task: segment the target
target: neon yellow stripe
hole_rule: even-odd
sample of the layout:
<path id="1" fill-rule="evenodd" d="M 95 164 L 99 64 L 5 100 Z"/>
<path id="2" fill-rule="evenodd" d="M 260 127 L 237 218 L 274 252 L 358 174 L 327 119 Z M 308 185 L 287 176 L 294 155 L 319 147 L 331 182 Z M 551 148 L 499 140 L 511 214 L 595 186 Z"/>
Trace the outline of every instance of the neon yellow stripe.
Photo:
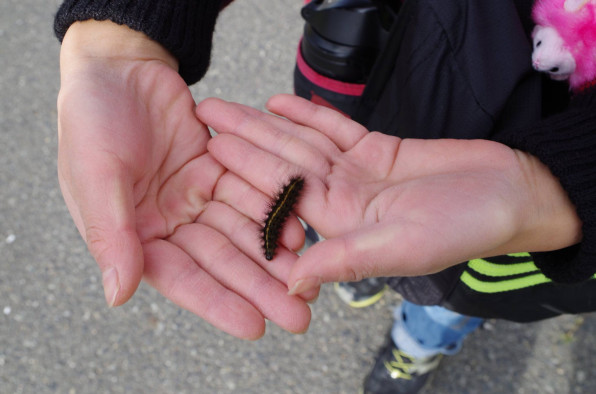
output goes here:
<path id="1" fill-rule="evenodd" d="M 547 277 L 540 273 L 520 278 L 518 278 L 500 282 L 484 282 L 475 278 L 467 272 L 464 271 L 460 278 L 467 286 L 476 291 L 483 293 L 496 293 L 516 290 L 541 284 L 551 282 Z"/>
<path id="2" fill-rule="evenodd" d="M 499 277 L 515 275 L 538 271 L 538 270 L 533 261 L 514 264 L 495 264 L 482 259 L 476 259 L 469 261 L 468 266 L 475 271 L 486 276 Z"/>
<path id="3" fill-rule="evenodd" d="M 508 256 L 515 257 L 531 257 L 531 255 L 527 252 L 520 252 L 516 253 L 512 253 L 506 255 Z"/>

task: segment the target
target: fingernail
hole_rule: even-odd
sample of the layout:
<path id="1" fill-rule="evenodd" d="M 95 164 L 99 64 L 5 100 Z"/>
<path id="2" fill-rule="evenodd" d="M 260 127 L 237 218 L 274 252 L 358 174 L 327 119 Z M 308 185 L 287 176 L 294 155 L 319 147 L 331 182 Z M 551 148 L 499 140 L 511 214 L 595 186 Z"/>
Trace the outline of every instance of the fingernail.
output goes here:
<path id="1" fill-rule="evenodd" d="M 118 294 L 120 290 L 120 285 L 118 273 L 114 267 L 111 267 L 102 273 L 102 279 L 105 297 L 109 307 L 113 307 L 115 303 Z"/>
<path id="2" fill-rule="evenodd" d="M 322 279 L 319 277 L 311 277 L 298 280 L 293 287 L 289 290 L 288 295 L 294 295 L 303 293 L 319 286 L 322 284 Z"/>

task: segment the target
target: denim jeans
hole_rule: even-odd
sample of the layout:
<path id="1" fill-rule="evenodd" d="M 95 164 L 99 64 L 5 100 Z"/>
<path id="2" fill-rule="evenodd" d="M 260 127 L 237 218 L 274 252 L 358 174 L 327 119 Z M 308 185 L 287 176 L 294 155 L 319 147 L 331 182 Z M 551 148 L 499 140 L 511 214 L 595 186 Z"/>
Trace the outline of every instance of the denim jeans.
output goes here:
<path id="1" fill-rule="evenodd" d="M 394 311 L 394 323 L 391 334 L 393 340 L 397 346 L 407 354 L 417 358 L 429 357 L 441 353 L 449 355 L 458 352 L 465 337 L 481 325 L 484 319 L 466 316 L 448 310 L 439 306 L 420 306 L 404 300 Z"/>

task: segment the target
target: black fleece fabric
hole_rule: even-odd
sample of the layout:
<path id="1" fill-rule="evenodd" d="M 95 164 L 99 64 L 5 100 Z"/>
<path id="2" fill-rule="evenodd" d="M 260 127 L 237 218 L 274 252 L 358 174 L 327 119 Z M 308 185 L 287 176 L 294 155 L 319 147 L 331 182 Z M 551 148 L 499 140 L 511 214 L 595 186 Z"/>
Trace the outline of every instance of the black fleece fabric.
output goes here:
<path id="1" fill-rule="evenodd" d="M 596 273 L 596 113 L 595 86 L 590 86 L 575 95 L 566 109 L 526 129 L 505 131 L 493 138 L 511 147 L 525 151 L 537 156 L 559 179 L 574 204 L 583 223 L 583 241 L 579 244 L 560 251 L 533 254 L 536 264 L 548 277 L 557 282 L 572 283 L 584 281 Z M 230 0 L 65 0 L 56 14 L 54 27 L 56 35 L 61 41 L 72 22 L 91 19 L 112 21 L 142 32 L 164 46 L 179 60 L 181 77 L 189 84 L 197 82 L 205 73 L 209 64 L 212 36 L 217 16 L 221 8 L 228 4 Z M 521 13 L 527 13 L 525 20 L 529 20 L 530 1 L 518 0 L 516 3 Z"/>
<path id="2" fill-rule="evenodd" d="M 210 56 L 212 39 L 216 18 L 222 6 L 226 5 L 230 1 L 223 0 L 66 0 L 61 5 L 55 17 L 54 30 L 57 37 L 61 42 L 69 26 L 76 21 L 95 20 L 109 20 L 118 24 L 125 25 L 137 31 L 142 32 L 168 49 L 179 60 L 179 72 L 187 84 L 192 84 L 200 80 L 208 68 Z"/>
<path id="3" fill-rule="evenodd" d="M 572 283 L 589 279 L 596 272 L 596 86 L 588 86 L 572 96 L 568 107 L 563 111 L 548 117 L 534 126 L 519 130 L 508 130 L 494 136 L 495 140 L 516 149 L 529 152 L 540 159 L 560 181 L 567 194 L 576 207 L 578 215 L 582 221 L 583 240 L 580 244 L 559 251 L 543 253 L 532 253 L 535 263 L 547 277 L 562 283 Z"/>

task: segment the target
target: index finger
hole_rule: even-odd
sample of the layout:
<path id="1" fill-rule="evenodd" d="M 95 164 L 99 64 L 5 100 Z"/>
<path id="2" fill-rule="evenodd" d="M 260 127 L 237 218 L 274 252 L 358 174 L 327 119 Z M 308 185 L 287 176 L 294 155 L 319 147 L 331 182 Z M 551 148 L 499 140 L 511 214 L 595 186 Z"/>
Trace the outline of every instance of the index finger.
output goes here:
<path id="1" fill-rule="evenodd" d="M 366 128 L 337 111 L 326 107 L 315 104 L 305 99 L 292 95 L 282 94 L 271 97 L 266 105 L 267 109 L 273 113 L 284 117 L 295 123 L 315 129 L 329 138 L 343 152 L 347 151 L 353 148 L 368 132 Z"/>

